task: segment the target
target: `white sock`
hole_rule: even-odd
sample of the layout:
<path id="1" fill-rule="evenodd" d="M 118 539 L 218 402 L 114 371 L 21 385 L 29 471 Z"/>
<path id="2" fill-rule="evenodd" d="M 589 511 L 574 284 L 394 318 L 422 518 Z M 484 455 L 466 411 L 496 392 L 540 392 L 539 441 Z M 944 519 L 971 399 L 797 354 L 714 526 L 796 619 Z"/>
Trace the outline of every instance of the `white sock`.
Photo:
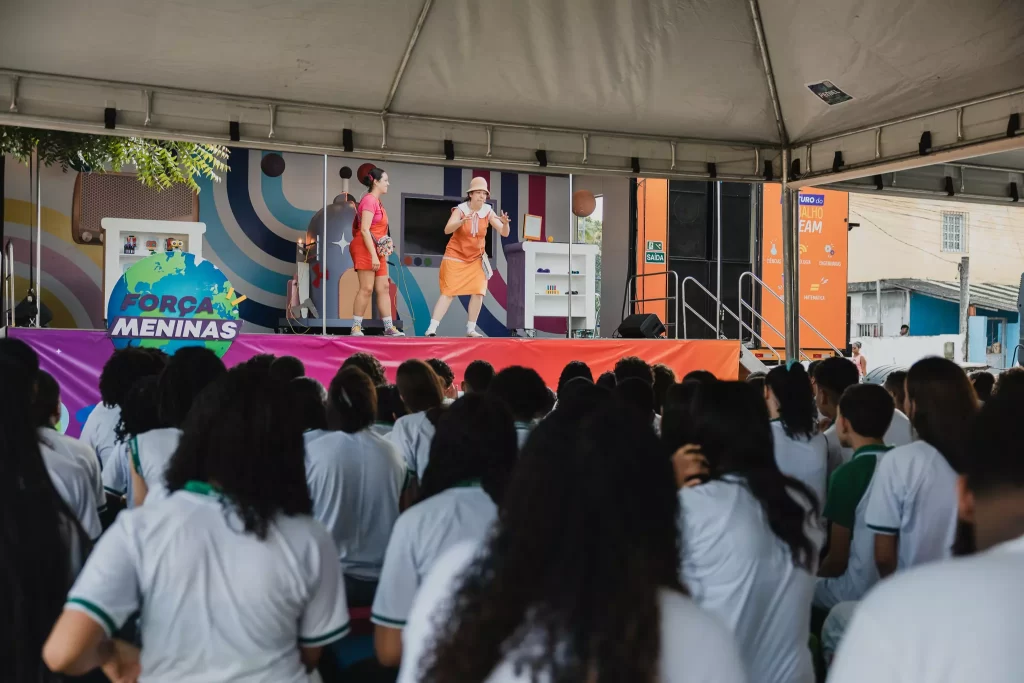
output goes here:
<path id="1" fill-rule="evenodd" d="M 468 321 L 467 324 L 466 328 L 467 334 L 474 332 L 476 327 L 476 322 L 474 321 Z"/>
<path id="2" fill-rule="evenodd" d="M 438 328 L 440 323 L 440 321 L 433 319 L 431 319 L 430 323 L 426 332 L 426 334 L 436 334 Z"/>
<path id="3" fill-rule="evenodd" d="M 353 316 L 353 325 L 360 326 L 361 326 L 363 321 L 363 317 L 361 316 Z"/>
<path id="4" fill-rule="evenodd" d="M 385 330 L 393 328 L 393 321 L 391 316 L 388 316 L 381 319 L 384 325 Z"/>

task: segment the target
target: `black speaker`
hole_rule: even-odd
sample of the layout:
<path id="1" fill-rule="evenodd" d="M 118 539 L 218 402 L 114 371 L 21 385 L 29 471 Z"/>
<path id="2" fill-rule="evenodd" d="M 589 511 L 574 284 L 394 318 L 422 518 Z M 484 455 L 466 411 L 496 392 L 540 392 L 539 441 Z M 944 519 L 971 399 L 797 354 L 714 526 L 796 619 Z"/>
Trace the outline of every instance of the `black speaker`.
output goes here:
<path id="1" fill-rule="evenodd" d="M 708 259 L 707 246 L 709 227 L 707 183 L 690 181 L 670 181 L 668 235 L 670 257 L 677 258 Z"/>
<path id="2" fill-rule="evenodd" d="M 641 313 L 628 316 L 620 325 L 617 331 L 619 336 L 623 338 L 658 338 L 666 332 L 666 329 L 656 314 L 646 313 Z"/>

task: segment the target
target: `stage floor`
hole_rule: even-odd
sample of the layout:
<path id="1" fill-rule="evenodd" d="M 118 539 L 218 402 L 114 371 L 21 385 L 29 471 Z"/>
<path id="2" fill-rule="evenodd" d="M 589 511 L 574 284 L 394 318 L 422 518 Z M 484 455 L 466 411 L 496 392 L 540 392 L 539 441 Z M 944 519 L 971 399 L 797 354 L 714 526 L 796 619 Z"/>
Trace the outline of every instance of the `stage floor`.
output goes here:
<path id="1" fill-rule="evenodd" d="M 222 359 L 230 367 L 261 353 L 296 356 L 302 360 L 309 374 L 327 385 L 347 356 L 360 351 L 371 353 L 381 360 L 391 381 L 398 366 L 407 359 L 441 358 L 450 364 L 459 383 L 468 364 L 475 360 L 486 360 L 499 369 L 512 365 L 523 365 L 537 369 L 549 386 L 555 387 L 561 370 L 571 360 L 582 360 L 590 366 L 595 376 L 611 368 L 622 357 L 637 356 L 652 364 L 662 363 L 672 368 L 678 377 L 697 369 L 709 370 L 722 379 L 737 379 L 740 352 L 739 341 L 700 340 L 472 338 L 413 337 L 399 338 L 304 335 L 298 334 L 239 334 Z M 53 375 L 61 385 L 62 398 L 71 418 L 66 433 L 77 435 L 84 420 L 77 419 L 99 401 L 98 380 L 103 365 L 115 349 L 104 331 L 9 328 L 8 336 L 25 340 L 39 353 L 42 368 Z"/>

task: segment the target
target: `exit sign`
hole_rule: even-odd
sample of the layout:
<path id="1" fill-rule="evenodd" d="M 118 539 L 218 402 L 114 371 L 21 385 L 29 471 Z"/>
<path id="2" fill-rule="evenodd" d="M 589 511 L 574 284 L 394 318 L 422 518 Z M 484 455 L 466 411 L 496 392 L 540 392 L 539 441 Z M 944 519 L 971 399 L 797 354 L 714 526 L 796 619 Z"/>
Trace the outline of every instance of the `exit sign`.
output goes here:
<path id="1" fill-rule="evenodd" d="M 666 264 L 665 252 L 661 251 L 647 251 L 645 254 L 645 263 L 654 264 Z"/>
<path id="2" fill-rule="evenodd" d="M 648 240 L 646 243 L 646 251 L 664 251 L 663 241 L 658 241 Z"/>

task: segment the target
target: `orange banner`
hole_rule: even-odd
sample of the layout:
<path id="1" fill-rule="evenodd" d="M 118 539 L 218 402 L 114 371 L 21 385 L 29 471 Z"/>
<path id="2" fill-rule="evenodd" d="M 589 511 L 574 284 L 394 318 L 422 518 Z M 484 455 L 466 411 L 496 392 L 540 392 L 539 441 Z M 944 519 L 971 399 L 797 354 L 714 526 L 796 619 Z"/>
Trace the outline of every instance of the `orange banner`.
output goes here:
<path id="1" fill-rule="evenodd" d="M 670 285 L 674 286 L 676 280 L 668 278 L 668 181 L 663 179 L 648 179 L 638 179 L 637 194 L 638 226 L 636 247 L 638 275 L 648 275 L 636 279 L 636 299 L 662 299 L 638 304 L 630 312 L 656 314 L 662 322 L 667 323 L 668 300 Z M 667 274 L 663 277 L 654 274 Z"/>
<path id="2" fill-rule="evenodd" d="M 800 313 L 806 322 L 801 324 L 799 343 L 803 349 L 824 349 L 830 347 L 825 339 L 838 349 L 846 346 L 847 273 L 849 197 L 845 192 L 811 188 L 799 194 L 800 207 L 798 236 Z M 765 183 L 763 195 L 763 229 L 761 263 L 763 280 L 779 297 L 783 297 L 782 232 L 780 204 L 781 185 Z M 761 313 L 767 321 L 781 332 L 785 332 L 783 302 L 766 291 L 761 292 Z M 768 343 L 780 350 L 785 341 L 766 325 L 762 325 L 762 335 Z M 808 322 L 822 334 L 817 334 L 808 327 Z"/>

